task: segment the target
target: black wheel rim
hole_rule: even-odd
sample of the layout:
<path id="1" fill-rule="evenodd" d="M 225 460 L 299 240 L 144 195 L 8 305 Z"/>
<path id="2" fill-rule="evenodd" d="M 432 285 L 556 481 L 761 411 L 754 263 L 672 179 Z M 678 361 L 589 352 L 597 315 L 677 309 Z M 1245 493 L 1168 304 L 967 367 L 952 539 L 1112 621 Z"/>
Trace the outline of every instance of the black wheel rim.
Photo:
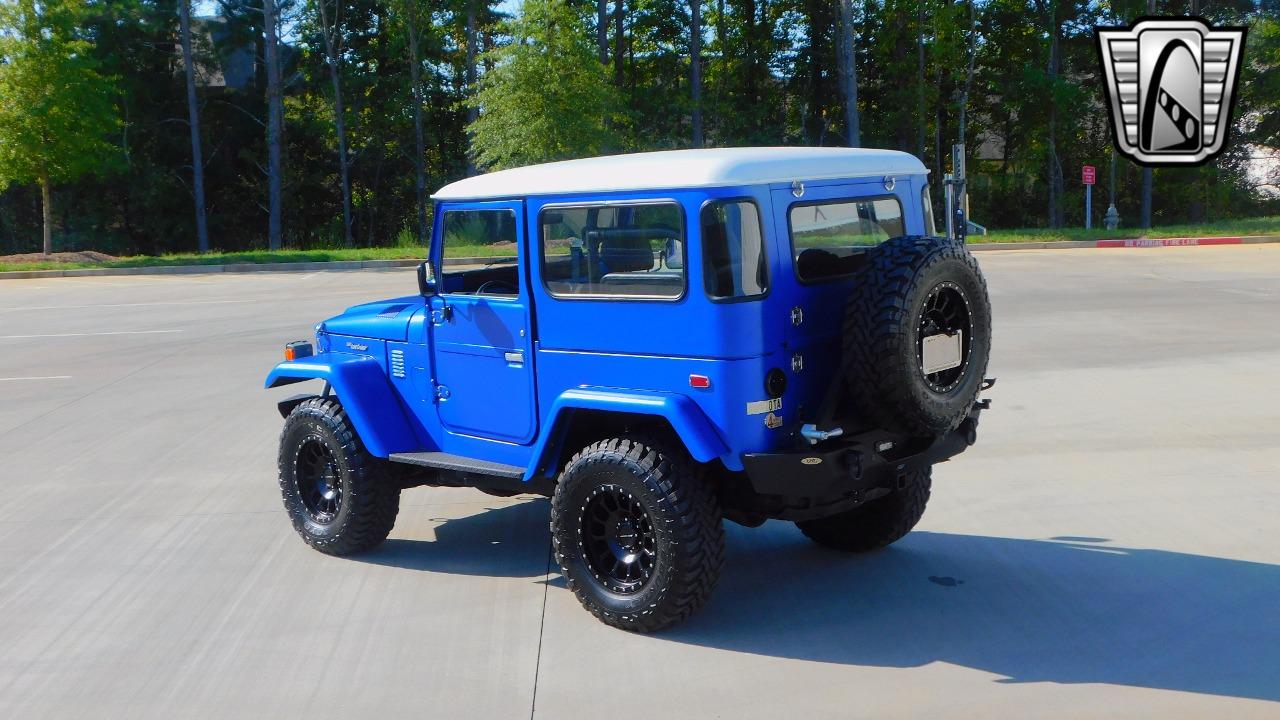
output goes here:
<path id="1" fill-rule="evenodd" d="M 342 501 L 341 475 L 335 458 L 327 443 L 320 436 L 310 436 L 303 440 L 298 449 L 295 464 L 295 479 L 300 498 L 312 520 L 320 524 L 329 524 L 335 519 Z"/>
<path id="2" fill-rule="evenodd" d="M 950 392 L 963 380 L 968 363 L 972 338 L 972 322 L 967 298 L 959 285 L 951 282 L 943 282 L 933 288 L 923 303 L 918 320 L 917 353 L 917 363 L 929 388 L 938 393 Z M 933 373 L 924 373 L 924 338 L 939 334 L 953 334 L 961 331 L 961 361 L 958 366 Z"/>
<path id="3" fill-rule="evenodd" d="M 621 594 L 630 594 L 640 591 L 653 575 L 656 557 L 655 536 L 652 522 L 641 501 L 619 486 L 608 484 L 596 487 L 584 502 L 579 527 L 579 542 L 582 556 L 595 579 L 610 591 Z"/>

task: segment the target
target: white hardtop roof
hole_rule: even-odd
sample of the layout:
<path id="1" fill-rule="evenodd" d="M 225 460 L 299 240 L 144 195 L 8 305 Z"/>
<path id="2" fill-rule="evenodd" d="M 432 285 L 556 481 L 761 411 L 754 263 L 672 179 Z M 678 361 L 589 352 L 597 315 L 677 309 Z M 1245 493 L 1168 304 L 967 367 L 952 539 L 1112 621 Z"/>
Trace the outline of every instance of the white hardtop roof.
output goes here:
<path id="1" fill-rule="evenodd" d="M 910 154 L 889 150 L 838 148 L 774 147 L 770 148 L 734 148 L 668 151 L 608 156 L 541 164 L 483 174 L 446 185 L 432 197 L 439 200 L 471 200 L 590 192 L 594 193 L 759 185 L 783 182 L 912 175 L 928 173 L 923 163 Z"/>

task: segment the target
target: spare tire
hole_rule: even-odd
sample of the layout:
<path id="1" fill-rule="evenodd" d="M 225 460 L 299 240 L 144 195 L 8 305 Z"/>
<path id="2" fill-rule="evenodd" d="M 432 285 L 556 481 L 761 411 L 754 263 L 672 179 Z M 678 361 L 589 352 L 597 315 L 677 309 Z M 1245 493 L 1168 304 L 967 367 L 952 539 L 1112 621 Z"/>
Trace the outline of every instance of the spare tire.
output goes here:
<path id="1" fill-rule="evenodd" d="M 883 429 L 915 435 L 939 435 L 954 429 L 966 418 L 978 396 L 987 366 L 990 347 L 991 312 L 986 283 L 975 258 L 960 243 L 943 238 L 910 236 L 891 239 L 868 251 L 866 262 L 857 270 L 845 320 L 843 374 L 849 395 L 860 415 Z"/>

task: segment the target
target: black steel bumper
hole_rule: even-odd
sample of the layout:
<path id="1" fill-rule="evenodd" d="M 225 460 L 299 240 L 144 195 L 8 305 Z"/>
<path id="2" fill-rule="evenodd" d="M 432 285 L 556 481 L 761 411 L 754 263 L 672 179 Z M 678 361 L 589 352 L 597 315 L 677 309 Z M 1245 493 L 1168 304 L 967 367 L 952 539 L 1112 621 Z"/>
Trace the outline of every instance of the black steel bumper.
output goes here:
<path id="1" fill-rule="evenodd" d="M 744 469 L 754 492 L 758 494 L 826 501 L 862 496 L 878 488 L 890 490 L 896 487 L 900 477 L 953 457 L 975 442 L 979 416 L 986 403 L 974 407 L 969 415 L 956 429 L 945 435 L 934 438 L 914 438 L 881 431 L 871 431 L 822 442 L 811 450 L 774 453 L 748 453 L 743 455 Z"/>

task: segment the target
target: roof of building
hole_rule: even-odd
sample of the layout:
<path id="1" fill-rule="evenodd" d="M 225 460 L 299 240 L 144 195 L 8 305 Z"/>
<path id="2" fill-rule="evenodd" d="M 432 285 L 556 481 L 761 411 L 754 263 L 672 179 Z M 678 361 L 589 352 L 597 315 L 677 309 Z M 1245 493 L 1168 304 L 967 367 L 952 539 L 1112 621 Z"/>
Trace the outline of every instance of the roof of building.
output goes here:
<path id="1" fill-rule="evenodd" d="M 591 192 L 610 192 L 760 185 L 781 182 L 910 175 L 927 173 L 925 166 L 915 157 L 906 153 L 888 150 L 840 148 L 772 147 L 681 150 L 607 156 L 534 165 L 470 177 L 444 186 L 433 197 L 440 200 L 486 199 Z"/>

